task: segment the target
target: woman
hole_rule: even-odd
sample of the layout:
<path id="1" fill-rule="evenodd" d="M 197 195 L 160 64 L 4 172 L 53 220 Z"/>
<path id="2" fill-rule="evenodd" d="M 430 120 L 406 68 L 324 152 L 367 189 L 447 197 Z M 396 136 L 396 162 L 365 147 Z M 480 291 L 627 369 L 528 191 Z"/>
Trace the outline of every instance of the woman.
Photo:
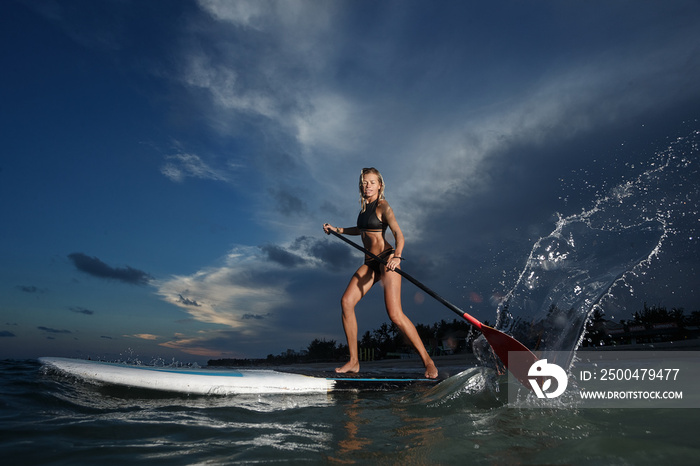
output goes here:
<path id="1" fill-rule="evenodd" d="M 364 168 L 361 173 L 359 187 L 361 208 L 356 227 L 342 228 L 334 227 L 327 223 L 322 226 L 327 235 L 332 229 L 339 234 L 360 235 L 365 248 L 387 262 L 386 266 L 368 256 L 352 277 L 341 299 L 343 325 L 349 346 L 350 359 L 344 366 L 335 369 L 337 373 L 359 372 L 358 347 L 357 343 L 358 329 L 355 311 L 355 306 L 376 282 L 381 281 L 383 286 L 386 309 L 390 318 L 410 341 L 418 352 L 424 364 L 426 378 L 437 378 L 438 370 L 429 356 L 413 324 L 403 312 L 401 304 L 401 276 L 394 272 L 400 265 L 404 244 L 404 238 L 393 212 L 384 196 L 384 180 L 376 168 Z M 384 238 L 387 227 L 391 229 L 396 242 L 395 248 Z"/>

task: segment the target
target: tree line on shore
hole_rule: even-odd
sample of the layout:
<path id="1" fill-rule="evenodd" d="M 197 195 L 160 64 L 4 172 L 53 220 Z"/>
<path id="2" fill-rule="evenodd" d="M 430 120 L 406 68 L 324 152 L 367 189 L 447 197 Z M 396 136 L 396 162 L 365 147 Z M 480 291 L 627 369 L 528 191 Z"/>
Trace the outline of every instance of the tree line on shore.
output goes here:
<path id="1" fill-rule="evenodd" d="M 302 351 L 288 350 L 277 355 L 269 354 L 266 358 L 254 359 L 215 359 L 208 362 L 209 366 L 247 366 L 278 365 L 330 361 L 340 361 L 346 359 L 348 354 L 348 345 L 333 340 L 315 339 Z M 473 351 L 471 343 L 481 334 L 465 321 L 456 319 L 449 321 L 443 320 L 432 325 L 416 324 L 417 332 L 431 355 L 438 355 L 446 353 L 454 354 Z M 367 330 L 359 341 L 361 356 L 370 354 L 373 359 L 399 358 L 403 354 L 409 354 L 413 351 L 408 342 L 394 323 L 383 323 L 380 327 L 371 331 Z M 634 313 L 629 320 L 620 320 L 618 325 L 628 328 L 632 326 L 640 326 L 650 329 L 659 324 L 673 324 L 681 329 L 700 327 L 700 311 L 694 311 L 687 316 L 683 308 L 673 308 L 669 310 L 662 306 L 649 306 L 645 302 L 643 309 Z M 596 310 L 588 321 L 583 341 L 585 346 L 593 346 L 598 342 L 602 344 L 610 344 L 610 335 L 606 327 L 607 322 L 602 311 Z M 491 325 L 485 320 L 484 325 Z"/>
<path id="2" fill-rule="evenodd" d="M 583 342 L 583 346 L 604 346 L 613 344 L 628 343 L 631 339 L 631 335 L 638 334 L 634 341 L 646 341 L 650 343 L 664 341 L 673 341 L 697 338 L 700 333 L 700 311 L 693 311 L 687 316 L 683 308 L 672 308 L 668 310 L 665 306 L 655 305 L 650 306 L 645 302 L 641 311 L 636 311 L 630 319 L 624 319 L 614 322 L 607 320 L 602 311 L 596 309 L 586 324 L 586 332 Z"/>
<path id="3" fill-rule="evenodd" d="M 348 344 L 338 343 L 334 340 L 314 339 L 307 348 L 301 351 L 288 350 L 277 355 L 269 354 L 265 359 L 224 359 L 210 360 L 207 365 L 214 366 L 244 366 L 277 365 L 329 361 L 339 361 L 347 358 L 348 352 Z M 471 351 L 471 341 L 478 336 L 479 332 L 473 330 L 468 322 L 455 319 L 449 322 L 444 319 L 431 325 L 416 324 L 416 329 L 430 354 L 438 354 L 442 351 L 449 351 L 454 353 L 464 351 Z M 359 341 L 359 345 L 362 354 L 371 354 L 373 359 L 385 359 L 395 357 L 401 357 L 401 354 L 410 354 L 411 350 L 410 344 L 404 337 L 398 328 L 393 322 L 389 323 L 384 322 L 379 328 L 365 332 Z M 445 342 L 452 346 L 445 348 Z"/>

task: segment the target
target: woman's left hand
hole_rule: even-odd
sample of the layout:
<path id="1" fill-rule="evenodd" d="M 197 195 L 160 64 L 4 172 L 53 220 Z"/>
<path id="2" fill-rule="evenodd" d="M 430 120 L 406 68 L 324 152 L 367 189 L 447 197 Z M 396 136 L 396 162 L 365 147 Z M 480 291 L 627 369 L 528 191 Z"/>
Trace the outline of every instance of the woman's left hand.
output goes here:
<path id="1" fill-rule="evenodd" d="M 387 262 L 387 269 L 393 271 L 398 267 L 400 268 L 401 259 L 392 255 L 390 259 Z"/>

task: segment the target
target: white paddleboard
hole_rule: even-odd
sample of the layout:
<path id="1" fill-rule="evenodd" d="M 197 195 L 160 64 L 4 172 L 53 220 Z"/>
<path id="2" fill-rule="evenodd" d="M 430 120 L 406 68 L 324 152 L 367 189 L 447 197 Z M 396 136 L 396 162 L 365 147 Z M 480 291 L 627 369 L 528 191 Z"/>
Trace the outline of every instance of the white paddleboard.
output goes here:
<path id="1" fill-rule="evenodd" d="M 421 379 L 406 377 L 397 378 L 350 376 L 337 376 L 333 377 L 299 374 L 270 370 L 244 369 L 227 370 L 211 369 L 187 369 L 132 365 L 86 360 L 51 357 L 43 357 L 38 360 L 46 366 L 91 382 L 190 394 L 213 395 L 298 393 L 323 393 L 340 389 L 383 389 L 417 383 L 436 383 L 436 380 Z"/>
<path id="2" fill-rule="evenodd" d="M 192 394 L 215 395 L 285 393 L 311 393 L 328 392 L 333 388 L 334 382 L 323 378 L 266 370 L 226 370 L 186 369 L 131 365 L 65 358 L 43 357 L 38 360 L 45 365 L 89 381 L 148 389 Z"/>

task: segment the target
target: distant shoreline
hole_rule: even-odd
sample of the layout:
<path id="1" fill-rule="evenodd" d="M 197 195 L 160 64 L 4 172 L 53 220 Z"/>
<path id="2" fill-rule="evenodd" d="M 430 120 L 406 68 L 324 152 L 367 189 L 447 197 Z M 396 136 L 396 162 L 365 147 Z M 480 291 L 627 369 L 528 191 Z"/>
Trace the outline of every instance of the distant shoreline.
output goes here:
<path id="1" fill-rule="evenodd" d="M 689 339 L 687 340 L 680 340 L 661 342 L 618 345 L 612 345 L 589 347 L 580 347 L 577 351 L 652 351 L 656 350 L 663 351 L 680 351 L 687 350 L 692 351 L 697 349 L 700 350 L 700 339 Z"/>
<path id="2" fill-rule="evenodd" d="M 589 347 L 581 347 L 576 351 L 603 351 L 607 352 L 616 351 L 689 351 L 700 350 L 700 339 L 692 339 L 667 342 Z M 408 357 L 376 360 L 361 362 L 361 373 L 369 373 L 399 371 L 406 373 L 412 372 L 419 373 L 423 372 L 423 365 L 417 354 L 412 354 Z M 479 361 L 473 353 L 462 352 L 457 354 L 436 356 L 432 357 L 439 370 L 454 373 L 479 365 Z M 303 362 L 291 364 L 267 365 L 269 364 L 246 365 L 247 368 L 265 368 L 282 370 L 286 369 L 290 370 L 303 368 L 321 371 L 333 372 L 341 363 L 341 361 L 325 361 L 321 362 Z M 242 365 L 209 365 L 209 367 L 245 367 Z"/>

